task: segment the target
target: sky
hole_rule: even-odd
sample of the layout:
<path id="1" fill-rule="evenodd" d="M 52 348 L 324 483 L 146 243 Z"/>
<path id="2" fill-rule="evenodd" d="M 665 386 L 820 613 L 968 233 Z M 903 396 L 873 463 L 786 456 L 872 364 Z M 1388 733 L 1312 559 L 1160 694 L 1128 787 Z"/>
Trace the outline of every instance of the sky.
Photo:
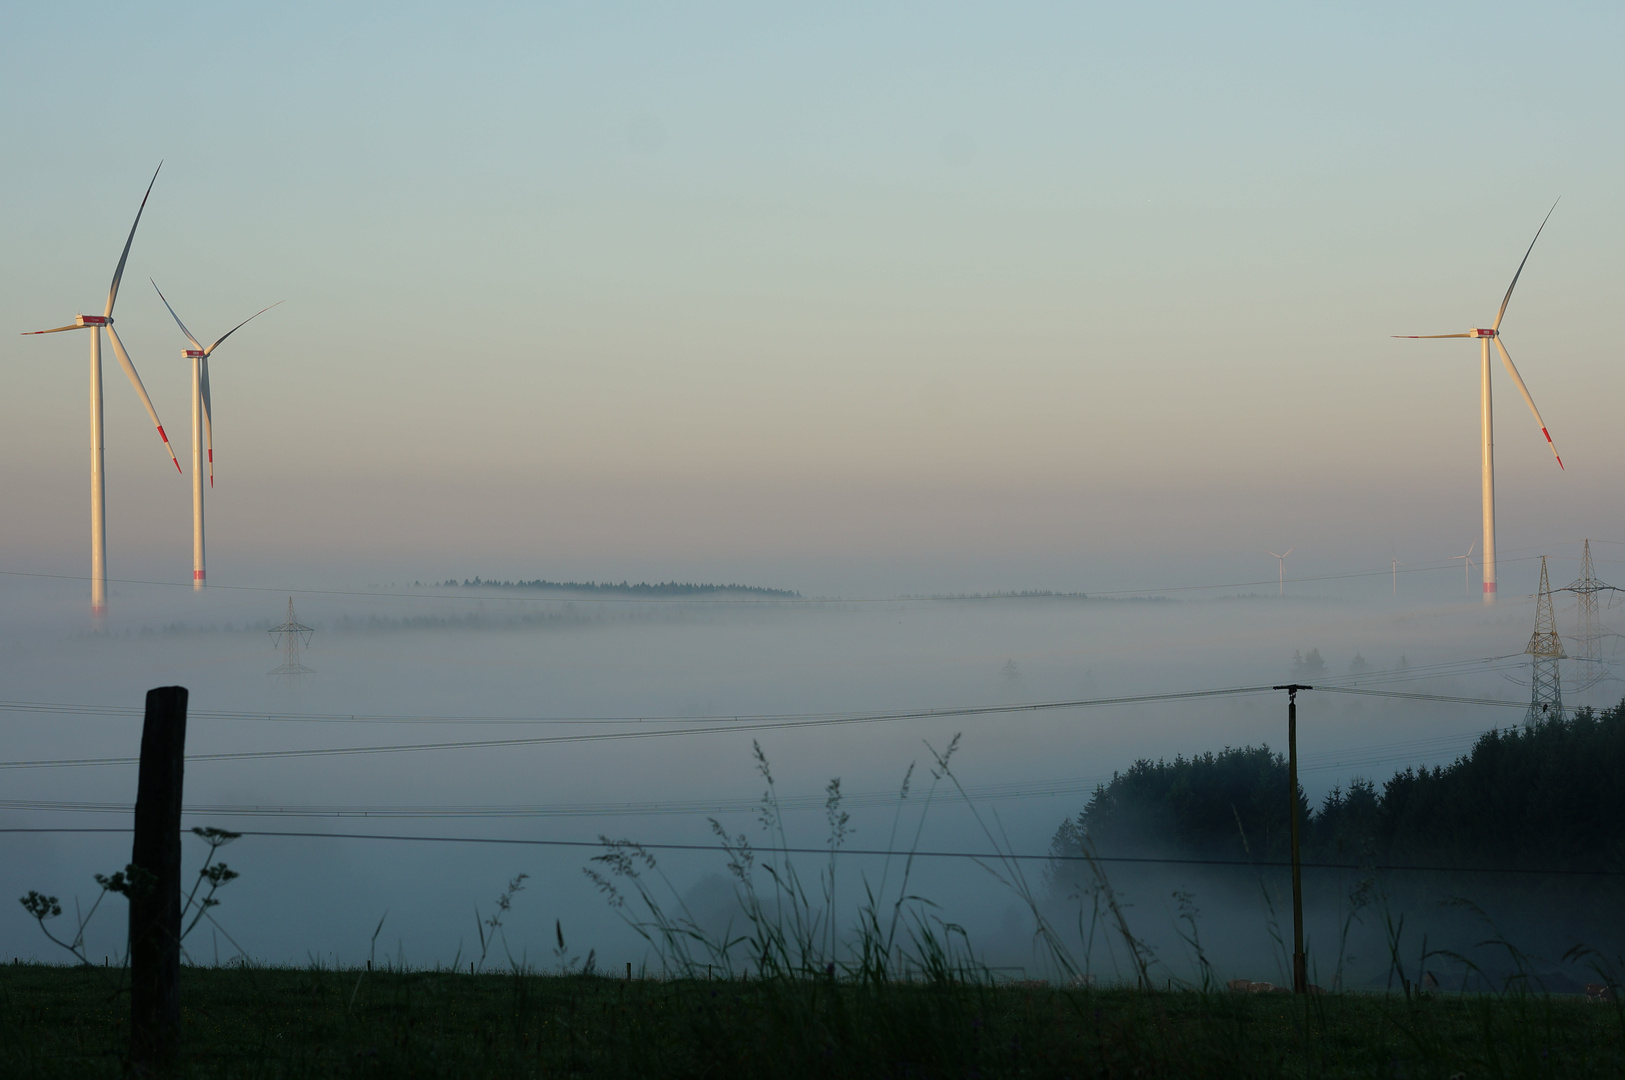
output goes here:
<path id="1" fill-rule="evenodd" d="M 1293 650 L 1322 647 L 1340 674 L 1357 653 L 1384 667 L 1406 654 L 1442 665 L 1518 653 L 1542 553 L 1566 583 L 1588 536 L 1606 580 L 1625 558 L 1613 317 L 1625 259 L 1617 4 L 423 5 L 383 5 L 23 5 L 0 16 L 0 328 L 0 570 L 4 698 L 128 705 L 148 686 L 183 681 L 206 709 L 518 715 L 825 711 L 956 703 L 1019 693 L 1001 673 L 1013 661 L 1035 699 L 1276 679 Z M 88 636 L 84 336 L 20 337 L 97 311 L 144 186 L 162 161 L 119 294 L 117 322 L 172 440 L 188 445 L 189 368 L 150 277 L 205 341 L 277 300 L 212 359 L 216 485 L 208 492 L 209 592 L 190 595 L 190 495 L 109 353 L 104 360 L 111 613 L 105 637 Z M 481 768 L 288 773 L 284 789 L 201 771 L 197 798 L 371 799 L 421 787 L 441 802 L 526 801 L 537 784 L 578 802 L 693 797 L 718 777 L 754 796 L 747 744 L 718 751 L 505 760 L 499 783 Z M 1074 786 L 1011 817 L 1018 845 L 1038 850 L 1084 789 L 1137 757 L 1278 737 L 1278 713 L 1258 706 L 992 738 L 978 748 L 982 784 L 1051 778 Z M 470 595 L 394 597 L 408 582 L 472 577 L 743 582 L 855 601 L 800 617 L 676 609 L 480 629 L 515 606 Z M 1394 339 L 1488 325 L 1541 219 L 1559 198 L 1501 328 L 1565 461 L 1559 471 L 1508 378 L 1494 370 L 1502 605 L 1463 603 L 1460 555 L 1480 541 L 1477 344 Z M 1157 608 L 1052 612 L 869 608 L 857 601 L 1006 590 L 1112 593 L 1214 586 Z M 1340 716 L 1321 786 L 1382 757 L 1414 722 L 1445 758 L 1495 719 L 1445 712 L 1425 718 Z M 890 742 L 817 744 L 791 770 L 801 797 L 841 772 L 866 792 L 887 789 L 939 726 Z M 333 650 L 297 694 L 268 683 L 265 629 L 288 592 Z M 92 736 L 74 722 L 10 725 L 11 759 L 128 743 L 129 730 Z M 333 895 L 383 895 L 406 862 L 322 863 Z M 28 798 L 121 796 L 118 782 L 39 780 Z M 41 843 L 15 866 L 79 874 L 82 851 Z M 1285 549 L 1286 604 L 1237 617 L 1219 596 L 1269 597 Z M 1485 670 L 1455 692 L 1517 697 L 1517 672 Z M 368 902 L 318 947 L 351 947 L 377 916 Z M 515 867 L 496 858 L 461 876 L 493 895 Z M 464 900 L 455 889 L 412 917 L 427 927 Z M 256 892 L 264 912 L 324 895 Z M 449 958 L 453 944 L 422 931 L 419 955 Z M 283 959 L 305 946 L 285 935 L 257 946 Z M 294 880 L 292 854 L 258 876 Z"/>
<path id="2" fill-rule="evenodd" d="M 5 164 L 0 313 L 21 333 L 96 309 L 150 170 L 165 161 L 136 241 L 116 317 L 168 430 L 186 443 L 188 374 L 152 276 L 198 333 L 215 335 L 269 302 L 287 301 L 222 348 L 214 363 L 217 481 L 210 506 L 212 577 L 304 582 L 387 568 L 396 576 L 749 577 L 823 594 L 1003 588 L 1106 589 L 1264 577 L 1267 549 L 1298 545 L 1303 573 L 1445 560 L 1477 537 L 1477 351 L 1470 342 L 1398 342 L 1389 334 L 1454 332 L 1488 321 L 1542 214 L 1562 196 L 1508 313 L 1507 340 L 1565 457 L 1561 473 L 1498 368 L 1500 543 L 1507 550 L 1619 535 L 1608 402 L 1619 385 L 1606 326 L 1620 269 L 1619 146 L 1609 137 L 1621 76 L 1606 54 L 1622 16 L 1608 5 L 1503 6 L 1029 6 L 1020 10 L 894 5 L 762 10 L 756 5 L 291 8 L 90 6 L 11 12 L 3 52 Z M 10 337 L 0 480 L 15 505 L 0 534 L 15 564 L 76 573 L 85 561 L 83 341 Z M 112 573 L 186 580 L 188 485 L 170 469 L 135 398 L 110 366 L 106 388 Z M 92 27 L 97 44 L 73 61 L 56 45 L 65 26 Z"/>

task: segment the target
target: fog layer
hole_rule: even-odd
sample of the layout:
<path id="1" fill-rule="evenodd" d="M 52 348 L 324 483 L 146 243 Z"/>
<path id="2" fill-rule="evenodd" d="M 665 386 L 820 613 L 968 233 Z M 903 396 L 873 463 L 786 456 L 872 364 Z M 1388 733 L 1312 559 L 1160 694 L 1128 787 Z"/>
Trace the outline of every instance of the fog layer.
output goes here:
<path id="1" fill-rule="evenodd" d="M 791 845 L 827 845 L 829 782 L 837 777 L 850 824 L 845 849 L 1043 855 L 1058 824 L 1079 811 L 1094 786 L 1136 760 L 1248 744 L 1285 748 L 1285 698 L 1269 693 L 933 716 L 918 713 L 1273 685 L 1318 654 L 1322 684 L 1526 702 L 1528 607 L 1244 595 L 1191 601 L 1043 597 L 843 602 L 708 600 L 597 602 L 492 589 L 384 589 L 294 596 L 299 621 L 314 628 L 299 677 L 267 674 L 283 660 L 266 628 L 285 620 L 288 596 L 249 591 L 119 587 L 109 630 L 82 633 L 51 617 L 78 600 L 78 583 L 7 580 L 4 718 L 8 763 L 134 757 L 145 689 L 175 683 L 191 689 L 185 824 L 319 836 L 244 836 L 221 854 L 243 876 L 220 893 L 219 926 L 187 943 L 199 963 L 246 953 L 257 960 L 357 962 L 375 948 L 411 964 L 465 963 L 480 946 L 475 924 L 516 874 L 530 875 L 502 929 L 514 959 L 554 964 L 558 923 L 571 952 L 614 966 L 660 962 L 582 875 L 598 848 L 462 842 L 468 839 L 714 845 L 708 817 L 764 846 L 756 806 L 764 790 L 752 744 L 770 761 Z M 1306 693 L 1300 707 L 1301 776 L 1311 802 L 1358 774 L 1382 780 L 1398 766 L 1450 761 L 1482 730 L 1522 719 L 1517 707 Z M 1138 933 L 1166 939 L 1178 922 L 1173 893 L 1188 892 L 1212 926 L 1252 928 L 1213 936 L 1226 969 L 1260 979 L 1275 971 L 1259 881 L 1238 885 L 1176 868 L 1125 877 Z M 913 887 L 966 929 L 977 954 L 1000 966 L 1052 973 L 1033 945 L 1033 913 L 983 862 L 934 856 L 918 860 Z M 132 764 L 8 768 L 0 825 L 8 829 L 127 828 L 136 775 Z M 7 832 L 0 888 L 17 897 L 33 888 L 88 905 L 98 890 L 91 878 L 128 862 L 126 834 Z M 660 869 L 705 918 L 727 920 L 726 859 L 710 851 L 659 851 Z M 4 955 L 62 959 L 20 908 L 0 922 Z M 507 744 L 327 756 L 209 759 L 213 754 L 495 741 Z M 1313 939 L 1326 944 L 1338 934 L 1341 885 L 1315 886 Z M 90 924 L 91 953 L 116 957 L 124 909 L 115 899 Z M 841 887 L 855 892 L 884 869 L 878 855 L 841 855 Z M 1043 890 L 1043 863 L 1020 863 L 1055 921 L 1076 928 L 1077 910 Z M 1569 671 L 1572 700 L 1608 701 L 1609 685 Z M 932 766 L 958 735 L 952 770 L 926 805 Z M 403 835 L 437 840 L 338 839 L 334 834 Z M 912 764 L 909 798 L 898 835 L 899 792 Z M 808 854 L 804 872 L 814 878 L 827 860 Z"/>

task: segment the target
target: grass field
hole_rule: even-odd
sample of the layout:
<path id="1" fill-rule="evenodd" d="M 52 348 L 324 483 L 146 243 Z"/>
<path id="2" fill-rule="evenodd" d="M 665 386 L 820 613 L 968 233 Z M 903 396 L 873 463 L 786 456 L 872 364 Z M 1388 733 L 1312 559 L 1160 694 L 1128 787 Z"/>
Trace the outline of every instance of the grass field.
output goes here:
<path id="1" fill-rule="evenodd" d="M 1530 994 L 1496 996 L 1339 994 L 1300 999 L 1288 995 L 1049 988 L 1040 985 L 868 984 L 820 979 L 735 981 L 626 979 L 579 975 L 485 974 L 240 967 L 183 969 L 183 1075 L 202 1077 L 410 1076 L 421 1077 L 1061 1077 L 1074 1076 L 1285 1077 L 1625 1077 L 1625 1017 L 1618 1005 Z M 0 968 L 0 1073 L 7 1077 L 119 1077 L 128 1035 L 128 1005 L 117 970 L 12 964 Z"/>

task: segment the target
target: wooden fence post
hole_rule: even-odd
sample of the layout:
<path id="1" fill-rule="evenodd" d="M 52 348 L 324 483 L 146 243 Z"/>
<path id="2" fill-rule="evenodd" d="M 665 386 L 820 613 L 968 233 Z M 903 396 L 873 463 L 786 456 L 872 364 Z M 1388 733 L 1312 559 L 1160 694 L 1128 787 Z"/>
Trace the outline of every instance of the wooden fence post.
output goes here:
<path id="1" fill-rule="evenodd" d="M 130 894 L 131 1029 L 130 1064 L 142 1071 L 167 1069 L 177 1061 L 180 1047 L 180 1004 L 179 989 L 181 906 L 181 821 L 186 715 L 188 692 L 183 686 L 153 688 L 147 693 L 134 820 L 133 865 L 144 871 L 142 884 Z"/>

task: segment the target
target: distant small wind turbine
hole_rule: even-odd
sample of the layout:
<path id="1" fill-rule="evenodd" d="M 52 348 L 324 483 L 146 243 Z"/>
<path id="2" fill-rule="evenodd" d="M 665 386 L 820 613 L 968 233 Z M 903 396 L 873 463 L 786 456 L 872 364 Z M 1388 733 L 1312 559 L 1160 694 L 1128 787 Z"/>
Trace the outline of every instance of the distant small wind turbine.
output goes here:
<path id="1" fill-rule="evenodd" d="M 101 358 L 101 330 L 106 330 L 120 365 L 146 409 L 179 473 L 181 468 L 142 382 L 114 328 L 113 310 L 133 238 L 146 202 L 158 174 L 156 169 L 131 228 L 113 276 L 102 315 L 78 315 L 75 324 L 34 332 L 25 335 L 49 334 L 80 329 L 90 329 L 90 390 L 89 397 L 91 440 L 92 613 L 97 619 L 105 615 L 107 603 L 103 400 Z"/>
<path id="2" fill-rule="evenodd" d="M 1266 551 L 1266 553 L 1278 559 L 1278 596 L 1284 595 L 1284 559 L 1295 550 L 1295 545 L 1288 549 L 1286 553 L 1277 554 L 1272 551 Z"/>
<path id="3" fill-rule="evenodd" d="M 1482 583 L 1484 603 L 1494 603 L 1497 587 L 1495 540 L 1494 478 L 1492 429 L 1493 425 L 1489 342 L 1494 341 L 1508 372 L 1535 418 L 1561 470 L 1562 463 L 1549 433 L 1499 334 L 1499 329 L 1513 291 L 1536 241 L 1556 206 L 1554 202 L 1518 268 L 1491 327 L 1474 329 L 1464 333 L 1433 335 L 1393 335 L 1413 339 L 1473 338 L 1481 341 L 1481 460 L 1483 532 Z"/>
<path id="4" fill-rule="evenodd" d="M 1391 571 L 1393 586 L 1393 595 L 1397 598 L 1397 565 L 1406 565 L 1396 559 L 1391 559 Z"/>
<path id="5" fill-rule="evenodd" d="M 273 304 L 244 320 L 205 348 L 190 332 L 153 281 L 155 290 L 193 348 L 186 350 L 183 355 L 192 361 L 192 397 L 191 401 L 192 433 L 194 590 L 200 590 L 206 585 L 206 572 L 204 534 L 204 496 L 202 478 L 204 442 L 207 438 L 207 462 L 210 489 L 213 485 L 212 435 L 212 413 L 208 367 L 209 357 L 220 344 L 248 322 L 278 304 Z"/>
<path id="6" fill-rule="evenodd" d="M 1468 552 L 1462 555 L 1452 556 L 1451 559 L 1460 559 L 1464 560 L 1464 595 L 1470 596 L 1470 568 L 1473 564 L 1471 559 L 1471 555 L 1476 546 L 1476 540 L 1469 548 Z"/>

